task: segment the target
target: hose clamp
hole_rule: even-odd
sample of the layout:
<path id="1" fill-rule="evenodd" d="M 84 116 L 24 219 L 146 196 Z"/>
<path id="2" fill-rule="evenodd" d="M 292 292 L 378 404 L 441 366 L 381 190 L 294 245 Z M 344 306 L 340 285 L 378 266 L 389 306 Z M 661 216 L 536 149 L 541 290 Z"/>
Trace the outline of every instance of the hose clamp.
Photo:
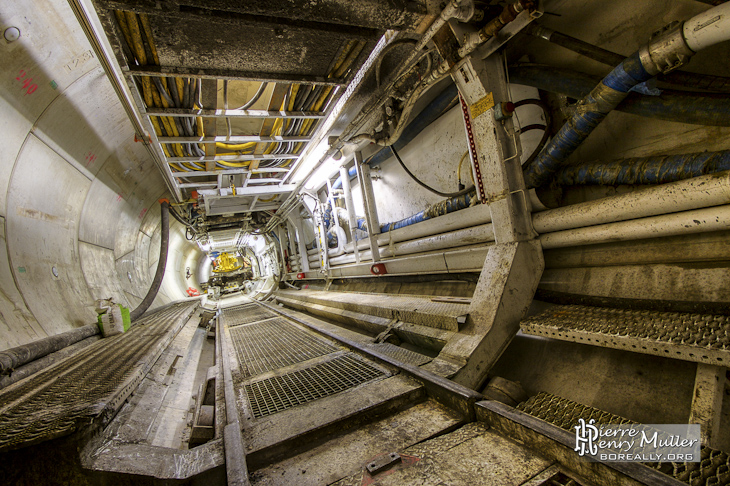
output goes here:
<path id="1" fill-rule="evenodd" d="M 474 0 L 452 0 L 449 13 L 449 18 L 443 19 L 448 21 L 451 17 L 452 18 L 461 22 L 466 22 L 470 20 L 474 14 L 475 10 Z"/>
<path id="2" fill-rule="evenodd" d="M 674 21 L 661 30 L 654 33 L 649 42 L 639 50 L 639 56 L 644 69 L 653 76 L 661 73 L 665 74 L 687 63 L 694 53 L 688 46 L 683 35 L 683 22 Z"/>

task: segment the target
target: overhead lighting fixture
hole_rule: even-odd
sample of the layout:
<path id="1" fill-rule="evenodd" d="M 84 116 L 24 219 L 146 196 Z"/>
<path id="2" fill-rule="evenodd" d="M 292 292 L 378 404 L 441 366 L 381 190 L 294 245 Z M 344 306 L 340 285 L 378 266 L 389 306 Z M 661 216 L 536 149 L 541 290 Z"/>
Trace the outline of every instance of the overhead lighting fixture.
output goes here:
<path id="1" fill-rule="evenodd" d="M 312 175 L 305 184 L 305 188 L 311 190 L 317 190 L 330 178 L 339 170 L 340 163 L 331 157 L 328 157 Z"/>
<path id="2" fill-rule="evenodd" d="M 312 152 L 306 154 L 302 161 L 296 169 L 292 177 L 292 182 L 297 183 L 303 180 L 315 166 L 317 162 L 321 159 L 329 148 L 328 140 L 323 139 Z"/>

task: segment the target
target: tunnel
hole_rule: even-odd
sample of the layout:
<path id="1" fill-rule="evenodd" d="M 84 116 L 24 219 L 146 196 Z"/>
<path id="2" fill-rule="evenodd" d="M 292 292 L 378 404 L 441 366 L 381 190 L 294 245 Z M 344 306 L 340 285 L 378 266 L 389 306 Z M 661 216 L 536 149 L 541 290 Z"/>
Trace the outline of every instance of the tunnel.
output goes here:
<path id="1" fill-rule="evenodd" d="M 0 477 L 5 485 L 148 485 L 729 485 L 730 473 L 730 4 L 722 0 L 443 0 L 248 0 L 31 0 L 0 5 L 0 403 Z"/>

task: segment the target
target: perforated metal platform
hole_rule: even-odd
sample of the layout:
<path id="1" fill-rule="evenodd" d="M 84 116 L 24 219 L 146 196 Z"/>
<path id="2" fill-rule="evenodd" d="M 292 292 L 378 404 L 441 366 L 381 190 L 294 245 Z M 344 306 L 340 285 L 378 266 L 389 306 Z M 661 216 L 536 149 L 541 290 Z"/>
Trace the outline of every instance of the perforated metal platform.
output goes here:
<path id="1" fill-rule="evenodd" d="M 245 385 L 245 392 L 252 410 L 254 417 L 258 418 L 273 414 L 305 403 L 341 392 L 385 375 L 384 372 L 349 353 L 316 365 L 282 375 L 252 382 Z"/>
<path id="2" fill-rule="evenodd" d="M 469 309 L 469 304 L 435 301 L 428 297 L 422 297 L 403 295 L 379 294 L 370 294 L 350 292 L 330 292 L 310 290 L 289 291 L 283 289 L 277 293 L 277 297 L 281 297 L 295 301 L 326 306 L 341 310 L 357 312 L 388 319 L 394 319 L 429 327 L 454 331 L 458 331 L 460 326 L 464 323 Z"/>
<path id="3" fill-rule="evenodd" d="M 178 303 L 138 320 L 126 333 L 100 340 L 67 359 L 5 389 L 0 394 L 0 451 L 14 449 L 72 433 L 81 425 L 91 423 L 92 419 L 103 424 L 110 419 L 137 385 L 159 354 L 174 336 L 186 318 L 197 305 L 197 301 Z"/>
<path id="4" fill-rule="evenodd" d="M 337 351 L 337 348 L 307 332 L 296 327 L 283 318 L 274 318 L 251 324 L 238 325 L 229 329 L 234 348 L 238 357 L 243 377 L 254 376 L 265 372 L 308 360 Z"/>
<path id="5" fill-rule="evenodd" d="M 277 316 L 274 313 L 256 304 L 246 304 L 222 309 L 221 314 L 221 320 L 224 326 L 231 327 L 250 323 Z"/>
<path id="6" fill-rule="evenodd" d="M 661 356 L 722 366 L 730 365 L 730 320 L 729 316 L 635 310 L 570 305 L 560 305 L 522 321 L 521 332 L 550 338 Z"/>
<path id="7" fill-rule="evenodd" d="M 367 347 L 369 347 L 376 351 L 387 355 L 404 363 L 420 366 L 432 361 L 431 357 L 388 343 L 380 343 L 378 344 L 372 344 Z"/>
<path id="8" fill-rule="evenodd" d="M 586 422 L 593 418 L 599 424 L 623 424 L 635 422 L 620 416 L 548 393 L 542 392 L 519 404 L 516 408 L 526 413 L 564 429 L 573 432 L 579 418 L 583 418 Z M 701 446 L 701 462 L 663 463 L 645 463 L 645 464 L 679 480 L 694 486 L 708 486 L 725 485 L 730 483 L 730 458 L 725 452 Z"/>

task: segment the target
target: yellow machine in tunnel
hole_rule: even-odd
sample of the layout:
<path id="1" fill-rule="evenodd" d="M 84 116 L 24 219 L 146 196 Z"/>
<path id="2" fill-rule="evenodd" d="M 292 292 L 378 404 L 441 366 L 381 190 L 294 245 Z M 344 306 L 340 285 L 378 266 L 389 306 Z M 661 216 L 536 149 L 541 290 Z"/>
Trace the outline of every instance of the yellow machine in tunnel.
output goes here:
<path id="1" fill-rule="evenodd" d="M 238 260 L 237 256 L 232 256 L 228 253 L 224 252 L 215 259 L 213 263 L 213 273 L 225 273 L 234 271 L 239 270 L 243 266 Z"/>

